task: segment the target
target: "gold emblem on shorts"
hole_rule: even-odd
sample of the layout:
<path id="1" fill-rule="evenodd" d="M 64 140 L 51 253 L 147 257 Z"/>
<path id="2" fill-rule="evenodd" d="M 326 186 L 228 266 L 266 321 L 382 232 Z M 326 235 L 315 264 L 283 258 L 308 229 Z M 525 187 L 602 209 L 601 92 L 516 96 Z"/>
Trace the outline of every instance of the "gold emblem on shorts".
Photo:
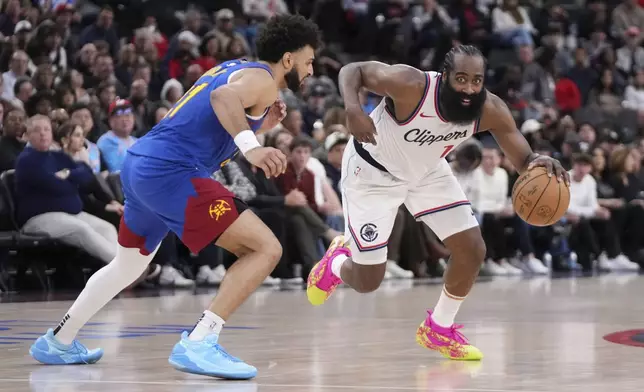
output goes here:
<path id="1" fill-rule="evenodd" d="M 211 204 L 209 208 L 209 213 L 210 217 L 215 219 L 217 221 L 222 216 L 229 211 L 231 211 L 231 207 L 229 203 L 223 200 L 217 200 L 215 204 Z"/>

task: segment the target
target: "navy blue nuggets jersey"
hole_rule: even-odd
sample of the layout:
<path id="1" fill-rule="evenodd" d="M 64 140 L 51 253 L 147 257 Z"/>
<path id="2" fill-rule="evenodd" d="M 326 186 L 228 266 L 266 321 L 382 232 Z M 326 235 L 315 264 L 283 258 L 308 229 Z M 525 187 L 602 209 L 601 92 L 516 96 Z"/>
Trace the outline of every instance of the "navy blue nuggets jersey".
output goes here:
<path id="1" fill-rule="evenodd" d="M 270 73 L 270 68 L 266 65 L 260 63 L 241 60 L 235 60 L 222 63 L 206 72 L 197 81 L 172 108 L 164 118 L 153 129 L 130 148 L 129 152 L 135 155 L 151 157 L 192 166 L 211 173 L 217 170 L 235 156 L 238 150 L 231 135 L 224 129 L 211 106 L 210 93 L 219 87 L 226 85 L 233 74 L 237 71 L 248 68 L 261 68 Z M 257 131 L 261 126 L 266 112 L 261 116 L 255 118 L 247 115 L 247 119 L 253 131 Z"/>

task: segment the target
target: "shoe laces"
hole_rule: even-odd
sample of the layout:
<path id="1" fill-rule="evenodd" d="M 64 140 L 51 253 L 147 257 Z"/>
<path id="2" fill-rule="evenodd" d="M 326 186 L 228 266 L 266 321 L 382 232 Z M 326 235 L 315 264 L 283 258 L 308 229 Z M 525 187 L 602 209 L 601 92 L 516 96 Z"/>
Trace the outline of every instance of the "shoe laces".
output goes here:
<path id="1" fill-rule="evenodd" d="M 224 348 L 215 341 L 213 340 L 208 340 L 207 343 L 224 357 L 232 362 L 238 363 L 243 362 L 242 360 L 229 354 Z"/>
<path id="2" fill-rule="evenodd" d="M 458 330 L 464 327 L 464 325 L 458 324 L 453 324 L 448 330 L 445 334 L 448 337 L 455 340 L 456 341 L 460 344 L 464 345 L 468 345 L 469 343 L 465 336 Z"/>

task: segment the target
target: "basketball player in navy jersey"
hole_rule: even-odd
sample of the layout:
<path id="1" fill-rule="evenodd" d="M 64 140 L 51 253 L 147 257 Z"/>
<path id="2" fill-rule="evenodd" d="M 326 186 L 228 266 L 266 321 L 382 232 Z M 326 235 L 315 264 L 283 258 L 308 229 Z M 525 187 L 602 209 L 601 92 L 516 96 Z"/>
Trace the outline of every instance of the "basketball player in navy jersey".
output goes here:
<path id="1" fill-rule="evenodd" d="M 169 358 L 170 365 L 181 371 L 229 379 L 247 379 L 256 376 L 256 368 L 228 354 L 218 343 L 218 337 L 226 320 L 268 276 L 280 259 L 282 250 L 278 241 L 261 220 L 230 192 L 210 176 L 240 151 L 250 163 L 264 170 L 268 178 L 278 176 L 286 170 L 286 158 L 279 150 L 261 146 L 254 133 L 275 127 L 285 115 L 285 106 L 278 98 L 278 89 L 298 90 L 305 78 L 313 74 L 312 65 L 319 38 L 318 26 L 302 17 L 286 15 L 272 18 L 257 36 L 258 63 L 239 60 L 226 62 L 206 72 L 149 133 L 129 149 L 121 175 L 126 201 L 119 232 L 117 257 L 90 278 L 85 288 L 56 329 L 51 329 L 31 346 L 30 353 L 37 361 L 47 364 L 69 364 L 94 363 L 103 356 L 102 349 L 89 350 L 75 339 L 80 328 L 111 299 L 143 274 L 169 229 L 177 234 L 194 254 L 214 241 L 219 246 L 237 255 L 239 259 L 228 270 L 217 295 L 189 334 L 185 331 Z"/>

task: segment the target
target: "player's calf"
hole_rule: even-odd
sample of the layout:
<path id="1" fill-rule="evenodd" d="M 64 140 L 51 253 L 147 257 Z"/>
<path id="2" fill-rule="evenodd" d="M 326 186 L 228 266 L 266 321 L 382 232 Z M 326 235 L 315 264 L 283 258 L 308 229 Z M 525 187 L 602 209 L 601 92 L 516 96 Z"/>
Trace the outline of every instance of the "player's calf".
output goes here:
<path id="1" fill-rule="evenodd" d="M 479 227 L 477 226 L 452 235 L 444 239 L 444 243 L 451 252 L 451 256 L 444 279 L 445 284 L 435 308 L 428 311 L 428 315 L 417 330 L 416 339 L 421 346 L 437 351 L 447 358 L 459 360 L 478 360 L 482 359 L 482 353 L 468 341 L 459 330 L 463 326 L 453 323 L 460 307 L 473 285 L 485 256 L 486 248 Z"/>
<path id="2" fill-rule="evenodd" d="M 367 293 L 372 292 L 378 289 L 384 279 L 386 268 L 386 260 L 379 264 L 367 265 L 358 264 L 353 260 L 347 260 L 342 264 L 341 274 L 343 281 L 353 288 L 356 291 L 360 293 Z"/>

